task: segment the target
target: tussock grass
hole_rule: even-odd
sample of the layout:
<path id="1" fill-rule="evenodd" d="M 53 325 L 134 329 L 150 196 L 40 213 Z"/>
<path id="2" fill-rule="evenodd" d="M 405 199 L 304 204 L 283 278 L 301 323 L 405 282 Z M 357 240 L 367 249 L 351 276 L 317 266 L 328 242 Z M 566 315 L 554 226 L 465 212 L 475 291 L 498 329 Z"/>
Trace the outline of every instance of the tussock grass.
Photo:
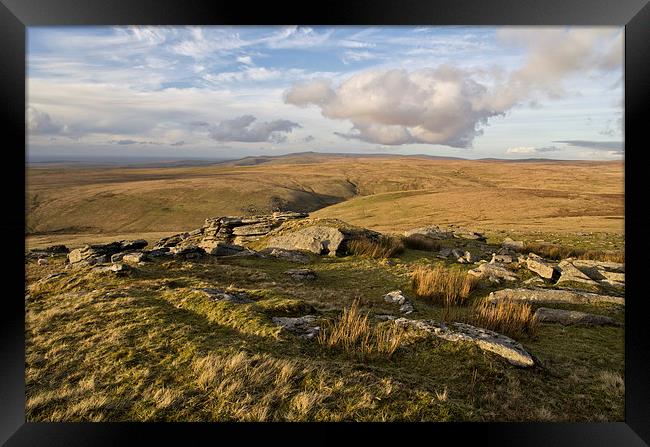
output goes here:
<path id="1" fill-rule="evenodd" d="M 436 251 L 441 250 L 442 246 L 440 242 L 434 239 L 418 234 L 414 234 L 414 235 L 403 237 L 402 241 L 405 247 L 409 249 L 428 251 Z"/>
<path id="2" fill-rule="evenodd" d="M 492 303 L 486 300 L 482 300 L 475 308 L 474 314 L 470 319 L 471 324 L 507 335 L 513 338 L 518 338 L 525 335 L 531 336 L 535 335 L 537 331 L 538 323 L 530 304 L 506 300 L 503 300 L 496 303 Z"/>
<path id="3" fill-rule="evenodd" d="M 432 269 L 424 266 L 419 266 L 411 273 L 412 285 L 417 296 L 445 305 L 460 305 L 464 304 L 469 295 L 478 283 L 477 278 L 461 270 L 453 269 L 448 269 L 441 266 L 437 266 Z"/>
<path id="4" fill-rule="evenodd" d="M 548 259 L 559 260 L 571 257 L 580 259 L 601 261 L 625 263 L 624 251 L 606 250 L 588 250 L 563 246 L 558 244 L 540 243 L 526 243 L 524 248 L 521 252 L 526 253 L 531 252 Z"/>
<path id="5" fill-rule="evenodd" d="M 318 341 L 320 345 L 330 348 L 341 347 L 348 353 L 358 354 L 362 357 L 379 356 L 390 358 L 400 345 L 404 337 L 404 331 L 393 323 L 372 327 L 368 320 L 368 315 L 363 313 L 359 309 L 359 301 L 355 300 L 349 308 L 345 308 L 338 319 L 324 325 L 319 334 Z"/>
<path id="6" fill-rule="evenodd" d="M 356 239 L 349 242 L 348 247 L 348 253 L 359 256 L 369 257 L 375 259 L 381 259 L 393 257 L 403 252 L 404 250 L 404 245 L 400 239 L 392 236 L 382 235 L 376 241 L 365 238 L 361 239 Z"/>

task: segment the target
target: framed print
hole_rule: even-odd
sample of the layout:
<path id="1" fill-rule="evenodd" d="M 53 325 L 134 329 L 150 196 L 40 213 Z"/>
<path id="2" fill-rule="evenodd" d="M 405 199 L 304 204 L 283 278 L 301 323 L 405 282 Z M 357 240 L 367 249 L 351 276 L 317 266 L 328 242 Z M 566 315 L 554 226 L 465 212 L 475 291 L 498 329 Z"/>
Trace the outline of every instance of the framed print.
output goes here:
<path id="1" fill-rule="evenodd" d="M 615 5 L 583 1 L 545 2 L 329 2 L 316 9 L 225 3 L 24 1 L 2 0 L 3 114 L 7 135 L 5 188 L 8 206 L 3 223 L 8 238 L 1 397 L 4 412 L 0 439 L 8 445 L 120 444 L 155 435 L 179 443 L 191 436 L 278 436 L 277 429 L 342 437 L 354 432 L 380 435 L 395 430 L 465 440 L 474 437 L 508 445 L 645 445 L 648 441 L 648 336 L 642 297 L 643 207 L 641 116 L 647 105 L 648 4 L 638 0 Z"/>

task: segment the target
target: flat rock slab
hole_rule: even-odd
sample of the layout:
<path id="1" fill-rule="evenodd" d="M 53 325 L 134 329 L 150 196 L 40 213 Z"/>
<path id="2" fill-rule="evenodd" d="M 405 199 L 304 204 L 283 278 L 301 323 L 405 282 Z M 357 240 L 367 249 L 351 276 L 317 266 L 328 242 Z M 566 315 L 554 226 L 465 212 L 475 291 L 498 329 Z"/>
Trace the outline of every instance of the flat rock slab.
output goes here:
<path id="1" fill-rule="evenodd" d="M 294 232 L 282 235 L 271 237 L 267 244 L 267 248 L 276 248 L 288 250 L 302 250 L 314 253 L 320 255 L 326 255 L 335 256 L 338 249 L 342 242 L 346 240 L 346 236 L 337 228 L 319 225 L 315 225 L 299 229 Z"/>
<path id="2" fill-rule="evenodd" d="M 215 288 L 201 288 L 203 289 L 198 289 L 206 294 L 210 300 L 217 302 L 224 301 L 229 302 L 235 304 L 244 304 L 254 302 L 254 300 L 247 294 L 243 292 L 227 291 L 221 289 Z"/>
<path id="3" fill-rule="evenodd" d="M 294 279 L 299 280 L 315 280 L 317 276 L 315 272 L 310 269 L 303 268 L 301 269 L 291 269 L 284 272 L 284 274 L 289 276 Z"/>
<path id="4" fill-rule="evenodd" d="M 400 312 L 406 315 L 413 313 L 415 310 L 413 305 L 411 301 L 405 296 L 401 290 L 396 290 L 389 293 L 383 296 L 384 301 L 401 306 L 399 307 Z"/>
<path id="5" fill-rule="evenodd" d="M 493 278 L 498 280 L 501 279 L 508 281 L 517 281 L 518 279 L 516 275 L 510 270 L 505 267 L 504 265 L 496 263 L 492 264 L 488 263 L 485 263 L 474 269 L 468 271 L 468 273 L 481 278 Z"/>
<path id="6" fill-rule="evenodd" d="M 270 256 L 277 259 L 304 264 L 311 262 L 309 256 L 299 251 L 295 250 L 288 250 L 276 248 L 272 248 L 270 249 L 263 249 L 260 253 Z"/>
<path id="7" fill-rule="evenodd" d="M 493 302 L 501 300 L 518 300 L 534 302 L 553 302 L 575 304 L 583 304 L 606 303 L 621 305 L 625 305 L 625 298 L 572 290 L 562 290 L 534 288 L 530 289 L 522 288 L 515 289 L 504 289 L 493 292 L 491 292 L 487 299 Z"/>
<path id="8" fill-rule="evenodd" d="M 425 331 L 439 338 L 453 342 L 468 342 L 474 344 L 483 350 L 491 352 L 505 359 L 511 364 L 522 367 L 530 367 L 534 365 L 534 361 L 531 355 L 525 350 L 521 344 L 510 338 L 496 332 L 462 323 L 452 323 L 448 326 L 443 323 L 437 323 L 431 320 L 413 320 L 404 318 L 400 318 L 393 321 L 403 327 L 411 327 Z"/>
<path id="9" fill-rule="evenodd" d="M 306 315 L 301 317 L 273 317 L 272 322 L 282 327 L 286 331 L 298 336 L 299 338 L 308 339 L 312 339 L 317 336 L 320 330 L 319 326 L 315 324 L 317 316 L 311 315 Z"/>
<path id="10" fill-rule="evenodd" d="M 555 273 L 555 268 L 540 257 L 531 253 L 526 261 L 527 267 L 530 271 L 537 273 L 541 277 L 547 279 L 552 279 Z"/>
<path id="11" fill-rule="evenodd" d="M 555 323 L 566 325 L 572 324 L 589 325 L 620 325 L 616 321 L 609 317 L 605 316 L 568 310 L 556 309 L 541 307 L 535 312 L 535 316 L 540 322 Z"/>

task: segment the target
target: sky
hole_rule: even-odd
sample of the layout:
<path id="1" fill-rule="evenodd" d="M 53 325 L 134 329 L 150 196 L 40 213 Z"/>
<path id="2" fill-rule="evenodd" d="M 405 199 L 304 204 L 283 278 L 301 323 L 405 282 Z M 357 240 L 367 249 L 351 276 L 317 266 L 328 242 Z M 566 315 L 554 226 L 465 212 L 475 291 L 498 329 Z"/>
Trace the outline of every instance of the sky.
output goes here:
<path id="1" fill-rule="evenodd" d="M 181 158 L 238 158 L 254 155 L 276 155 L 309 151 L 343 153 L 421 154 L 469 158 L 532 158 L 618 160 L 624 158 L 623 27 L 516 27 L 402 26 L 396 27 L 306 26 L 102 27 L 29 27 L 27 34 L 27 159 L 126 157 Z"/>

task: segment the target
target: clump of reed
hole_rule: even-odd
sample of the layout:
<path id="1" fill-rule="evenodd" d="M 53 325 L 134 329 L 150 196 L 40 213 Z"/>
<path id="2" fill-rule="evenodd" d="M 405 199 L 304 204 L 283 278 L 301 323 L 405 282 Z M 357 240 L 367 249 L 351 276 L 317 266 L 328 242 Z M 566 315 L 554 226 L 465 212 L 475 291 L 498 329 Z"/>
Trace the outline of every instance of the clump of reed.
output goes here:
<path id="1" fill-rule="evenodd" d="M 360 238 L 351 240 L 348 244 L 347 250 L 349 254 L 377 259 L 383 259 L 393 257 L 403 252 L 404 250 L 404 245 L 400 238 L 386 235 L 382 235 L 375 240 L 368 238 Z"/>
<path id="2" fill-rule="evenodd" d="M 360 312 L 359 301 L 355 300 L 349 308 L 344 308 L 342 313 L 336 320 L 326 323 L 322 326 L 317 339 L 320 345 L 330 348 L 342 348 L 345 352 L 363 357 L 381 356 L 389 359 L 400 345 L 405 336 L 405 330 L 393 323 L 374 326 L 370 325 L 368 314 Z"/>

